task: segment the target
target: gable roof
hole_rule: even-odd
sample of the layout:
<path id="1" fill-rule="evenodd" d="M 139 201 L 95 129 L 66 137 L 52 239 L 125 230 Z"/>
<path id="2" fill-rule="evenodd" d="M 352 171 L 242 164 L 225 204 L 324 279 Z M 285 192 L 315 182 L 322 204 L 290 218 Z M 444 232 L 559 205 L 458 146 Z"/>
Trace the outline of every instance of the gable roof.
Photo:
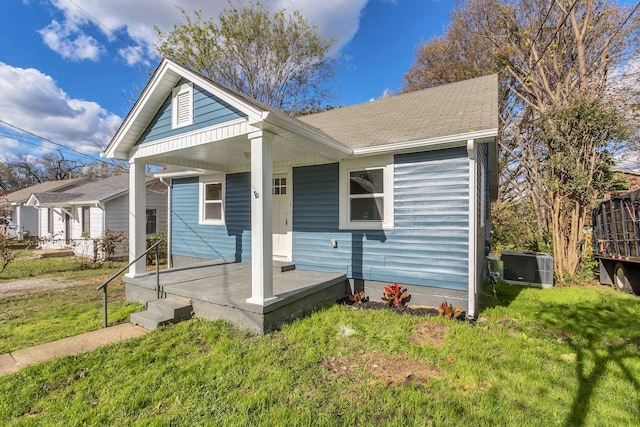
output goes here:
<path id="1" fill-rule="evenodd" d="M 300 117 L 299 120 L 318 128 L 334 139 L 351 148 L 371 147 L 397 143 L 425 140 L 485 131 L 498 133 L 498 75 L 494 74 L 473 79 L 388 97 L 379 100 Z"/>
<path id="2" fill-rule="evenodd" d="M 307 150 L 316 151 L 323 146 L 335 153 L 338 159 L 353 155 L 463 141 L 470 139 L 494 138 L 498 131 L 498 78 L 496 74 L 399 95 L 353 106 L 296 118 L 228 88 L 165 58 L 161 62 L 133 107 L 103 153 L 105 157 L 129 160 L 131 151 L 175 86 L 181 79 L 185 79 L 206 90 L 246 115 L 246 123 L 249 131 L 262 129 L 285 137 L 298 136 L 316 145 L 305 146 Z"/>
<path id="3" fill-rule="evenodd" d="M 64 180 L 48 181 L 41 183 L 19 190 L 10 193 L 5 196 L 7 201 L 12 204 L 18 204 L 26 201 L 32 193 L 51 192 L 59 192 L 71 186 L 77 185 L 88 180 L 84 177 L 83 177 Z"/>
<path id="4" fill-rule="evenodd" d="M 116 175 L 96 181 L 59 193 L 49 192 L 33 193 L 29 201 L 29 205 L 47 206 L 70 205 L 84 205 L 109 202 L 108 201 L 128 193 L 129 189 L 129 174 L 123 174 L 121 175 Z M 147 177 L 147 184 L 151 183 L 154 179 L 151 177 Z"/>

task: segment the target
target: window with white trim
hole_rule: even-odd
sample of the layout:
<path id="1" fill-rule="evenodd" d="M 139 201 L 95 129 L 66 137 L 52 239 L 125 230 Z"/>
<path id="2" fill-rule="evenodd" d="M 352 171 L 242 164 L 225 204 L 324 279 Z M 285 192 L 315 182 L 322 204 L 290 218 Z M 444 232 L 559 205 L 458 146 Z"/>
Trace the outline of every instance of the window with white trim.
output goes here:
<path id="1" fill-rule="evenodd" d="M 172 94 L 172 128 L 177 128 L 190 125 L 193 123 L 193 87 L 192 83 L 185 83 L 173 89 Z"/>
<path id="2" fill-rule="evenodd" d="M 393 156 L 384 156 L 368 159 L 343 161 L 340 166 L 340 229 L 392 229 L 394 221 L 393 209 Z"/>
<path id="3" fill-rule="evenodd" d="M 88 238 L 90 234 L 90 207 L 88 206 L 83 206 L 82 208 L 81 206 L 82 217 L 81 232 L 87 236 Z"/>
<path id="4" fill-rule="evenodd" d="M 155 234 L 157 231 L 157 210 L 155 209 L 146 209 L 146 234 L 148 235 Z"/>
<path id="5" fill-rule="evenodd" d="M 218 179 L 216 180 L 201 180 L 200 185 L 200 210 L 199 219 L 201 224 L 214 224 L 221 225 L 225 223 L 224 214 L 224 179 Z"/>

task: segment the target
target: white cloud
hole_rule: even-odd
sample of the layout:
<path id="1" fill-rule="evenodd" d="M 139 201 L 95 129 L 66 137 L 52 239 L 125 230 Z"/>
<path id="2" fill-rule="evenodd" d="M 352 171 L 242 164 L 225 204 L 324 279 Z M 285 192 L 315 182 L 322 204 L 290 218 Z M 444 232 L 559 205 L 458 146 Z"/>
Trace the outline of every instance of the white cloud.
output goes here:
<path id="1" fill-rule="evenodd" d="M 96 39 L 80 32 L 80 31 L 67 25 L 62 25 L 54 20 L 46 27 L 40 30 L 39 32 L 48 47 L 66 59 L 75 60 L 88 60 L 97 61 L 103 49 L 98 43 Z"/>
<path id="2" fill-rule="evenodd" d="M 0 118 L 6 122 L 84 153 L 98 153 L 120 125 L 122 118 L 107 111 L 95 102 L 71 98 L 58 86 L 52 78 L 35 69 L 26 69 L 14 67 L 0 62 L 0 94 Z M 34 148 L 29 145 L 22 145 L 19 149 L 33 152 Z M 48 150 L 57 148 L 50 144 L 43 144 Z M 8 132 L 2 128 L 4 133 Z"/>
<path id="3" fill-rule="evenodd" d="M 170 31 L 174 25 L 182 22 L 181 11 L 175 6 L 176 0 L 76 0 L 72 3 L 66 0 L 49 0 L 53 6 L 63 13 L 63 19 L 61 23 L 54 21 L 41 31 L 41 35 L 50 37 L 49 41 L 44 40 L 51 48 L 65 57 L 63 53 L 72 51 L 58 46 L 70 47 L 75 41 L 82 47 L 91 47 L 97 49 L 98 55 L 103 48 L 91 37 L 85 33 L 90 29 L 98 29 L 110 43 L 124 43 L 115 37 L 111 30 L 131 41 L 135 47 L 119 47 L 119 54 L 130 65 L 152 59 L 157 55 L 153 45 L 158 40 L 153 26 L 156 25 L 164 31 Z M 361 13 L 368 0 L 327 0 L 321 1 L 295 0 L 264 0 L 261 2 L 273 10 L 285 7 L 289 10 L 301 9 L 306 18 L 312 23 L 318 26 L 320 33 L 329 38 L 338 37 L 337 52 L 353 38 L 358 29 Z M 227 2 L 206 0 L 182 0 L 179 6 L 191 15 L 194 10 L 202 10 L 205 18 L 218 16 L 221 11 L 228 6 Z M 90 18 L 87 13 L 93 16 L 99 23 Z"/>

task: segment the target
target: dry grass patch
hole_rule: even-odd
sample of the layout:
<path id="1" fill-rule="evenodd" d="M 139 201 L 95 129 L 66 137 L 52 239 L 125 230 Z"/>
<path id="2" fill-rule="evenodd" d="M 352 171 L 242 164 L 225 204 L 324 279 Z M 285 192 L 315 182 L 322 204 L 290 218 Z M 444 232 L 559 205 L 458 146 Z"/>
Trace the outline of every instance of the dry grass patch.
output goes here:
<path id="1" fill-rule="evenodd" d="M 431 378 L 443 376 L 441 370 L 422 361 L 409 359 L 403 355 L 390 355 L 380 352 L 365 353 L 367 352 L 358 352 L 357 354 L 327 359 L 319 363 L 321 366 L 334 373 L 335 377 L 350 376 L 362 380 L 358 377 L 361 372 L 366 372 L 374 378 L 374 381 L 383 381 L 392 386 L 399 386 L 411 383 L 420 384 L 427 382 Z"/>
<path id="2" fill-rule="evenodd" d="M 447 333 L 449 329 L 449 325 L 438 322 L 424 321 L 426 322 L 419 323 L 416 327 L 416 331 L 414 332 L 408 337 L 410 342 L 417 345 L 421 345 L 425 344 L 431 346 L 438 347 L 442 347 Z"/>

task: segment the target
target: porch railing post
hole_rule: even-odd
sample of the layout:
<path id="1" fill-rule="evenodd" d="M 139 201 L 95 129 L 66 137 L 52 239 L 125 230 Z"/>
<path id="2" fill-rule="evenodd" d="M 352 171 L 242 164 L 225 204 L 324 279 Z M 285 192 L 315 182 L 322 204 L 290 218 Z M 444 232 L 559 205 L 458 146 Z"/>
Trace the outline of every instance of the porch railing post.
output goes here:
<path id="1" fill-rule="evenodd" d="M 160 283 L 159 276 L 159 251 L 160 245 L 156 245 L 155 258 L 155 268 L 156 280 L 157 298 L 160 299 L 161 297 Z"/>
<path id="2" fill-rule="evenodd" d="M 108 325 L 107 312 L 107 308 L 108 300 L 107 302 L 108 294 L 108 286 L 104 286 L 103 289 L 103 304 L 104 308 L 103 313 L 103 326 L 105 329 Z"/>

